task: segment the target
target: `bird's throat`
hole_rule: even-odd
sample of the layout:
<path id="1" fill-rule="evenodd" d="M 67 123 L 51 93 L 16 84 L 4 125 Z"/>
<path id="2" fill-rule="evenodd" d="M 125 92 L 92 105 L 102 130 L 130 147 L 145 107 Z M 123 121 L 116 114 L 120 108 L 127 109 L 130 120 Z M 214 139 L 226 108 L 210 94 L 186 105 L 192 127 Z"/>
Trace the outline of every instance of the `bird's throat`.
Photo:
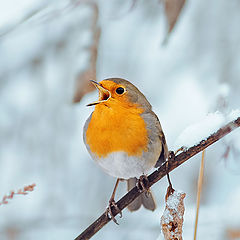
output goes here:
<path id="1" fill-rule="evenodd" d="M 139 108 L 132 108 L 128 109 L 120 106 L 116 107 L 107 107 L 101 104 L 97 105 L 93 114 L 86 133 L 86 140 L 92 152 L 93 153 L 100 158 L 105 157 L 112 152 L 116 152 L 123 151 L 130 156 L 137 156 L 142 155 L 143 151 L 147 151 L 148 140 L 146 124 L 141 116 L 143 109 Z"/>

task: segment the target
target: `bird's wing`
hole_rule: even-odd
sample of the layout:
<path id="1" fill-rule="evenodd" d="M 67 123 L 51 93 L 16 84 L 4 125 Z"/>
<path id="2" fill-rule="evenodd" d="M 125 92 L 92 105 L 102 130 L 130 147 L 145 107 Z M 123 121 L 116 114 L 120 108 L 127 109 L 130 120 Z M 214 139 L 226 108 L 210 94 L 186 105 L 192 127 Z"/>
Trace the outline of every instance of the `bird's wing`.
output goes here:
<path id="1" fill-rule="evenodd" d="M 161 166 L 166 160 L 168 157 L 168 147 L 166 141 L 165 136 L 162 130 L 161 125 L 160 125 L 161 131 L 160 129 L 159 137 L 162 144 L 162 150 L 160 155 L 158 161 L 157 161 L 155 166 L 156 168 Z M 160 124 L 160 122 L 158 123 Z"/>
<path id="2" fill-rule="evenodd" d="M 147 127 L 149 134 L 149 145 L 152 146 L 158 141 L 159 141 L 158 147 L 159 145 L 160 149 L 160 150 L 157 162 L 156 161 L 155 167 L 158 167 L 162 165 L 166 160 L 168 156 L 168 149 L 164 133 L 163 132 L 160 122 L 157 116 L 153 111 L 149 109 L 149 110 L 143 113 L 142 116 L 147 125 Z"/>

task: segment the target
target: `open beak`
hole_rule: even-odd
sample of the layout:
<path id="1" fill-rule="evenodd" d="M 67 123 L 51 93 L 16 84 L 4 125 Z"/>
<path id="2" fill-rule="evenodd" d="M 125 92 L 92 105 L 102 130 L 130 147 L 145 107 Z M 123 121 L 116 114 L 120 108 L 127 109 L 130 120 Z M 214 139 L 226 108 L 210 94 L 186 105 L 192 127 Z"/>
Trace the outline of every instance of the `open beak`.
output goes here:
<path id="1" fill-rule="evenodd" d="M 100 103 L 105 102 L 111 97 L 111 95 L 110 91 L 109 91 L 101 86 L 99 83 L 93 80 L 90 80 L 93 85 L 98 89 L 99 93 L 99 97 L 98 101 L 92 102 L 94 103 L 87 104 L 87 106 L 92 106 Z"/>

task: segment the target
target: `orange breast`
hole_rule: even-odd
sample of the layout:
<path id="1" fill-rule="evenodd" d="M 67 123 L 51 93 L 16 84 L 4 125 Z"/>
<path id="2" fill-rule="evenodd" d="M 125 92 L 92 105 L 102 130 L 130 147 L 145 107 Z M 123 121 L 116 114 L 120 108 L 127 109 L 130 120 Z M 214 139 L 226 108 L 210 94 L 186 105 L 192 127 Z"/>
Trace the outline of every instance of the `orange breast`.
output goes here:
<path id="1" fill-rule="evenodd" d="M 130 156 L 141 155 L 143 151 L 147 151 L 148 139 L 146 125 L 140 114 L 144 111 L 140 108 L 132 108 L 128 109 L 125 107 L 117 105 L 109 107 L 102 104 L 98 104 L 100 105 L 96 105 L 95 110 L 92 115 L 92 117 L 86 132 L 86 141 L 89 146 L 91 151 L 96 155 L 100 157 L 106 157 L 110 153 L 118 151 L 122 151 L 126 152 Z"/>

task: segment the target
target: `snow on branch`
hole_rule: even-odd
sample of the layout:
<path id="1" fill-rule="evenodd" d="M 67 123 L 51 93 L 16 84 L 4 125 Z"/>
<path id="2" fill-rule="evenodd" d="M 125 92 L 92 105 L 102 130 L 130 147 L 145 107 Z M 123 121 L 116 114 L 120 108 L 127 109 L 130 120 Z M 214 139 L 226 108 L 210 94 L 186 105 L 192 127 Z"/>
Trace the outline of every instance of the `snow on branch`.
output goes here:
<path id="1" fill-rule="evenodd" d="M 182 240 L 182 235 L 183 217 L 185 209 L 183 201 L 186 195 L 187 194 L 180 191 L 176 191 L 169 186 L 167 192 L 165 199 L 166 199 L 166 206 L 162 218 L 161 216 L 161 221 L 162 231 L 165 239 L 175 239 Z"/>
<path id="2" fill-rule="evenodd" d="M 239 111 L 235 112 L 230 116 L 236 119 L 232 121 L 219 128 L 218 130 L 215 129 L 213 134 L 201 140 L 197 143 L 191 147 L 187 147 L 184 151 L 179 154 L 175 156 L 172 150 L 169 154 L 168 164 L 164 164 L 151 174 L 148 177 L 149 184 L 148 185 L 149 188 L 170 172 L 198 153 L 202 151 L 228 134 L 240 126 L 240 116 Z M 89 239 L 103 227 L 112 220 L 104 213 L 74 240 L 82 240 Z M 135 199 L 142 193 L 135 187 L 125 195 L 116 203 L 119 210 L 113 209 L 112 208 L 114 217 L 121 212 L 125 208 Z"/>
<path id="3" fill-rule="evenodd" d="M 229 122 L 234 120 L 235 119 L 239 116 L 240 116 L 240 110 L 236 109 L 237 110 L 233 110 L 227 115 L 225 115 L 217 110 L 215 113 L 210 113 L 203 118 L 201 119 L 197 122 L 189 126 L 180 134 L 175 142 L 174 147 L 174 149 L 178 149 L 182 147 L 188 148 L 192 146 L 197 145 L 200 141 L 205 140 L 212 134 Z"/>

